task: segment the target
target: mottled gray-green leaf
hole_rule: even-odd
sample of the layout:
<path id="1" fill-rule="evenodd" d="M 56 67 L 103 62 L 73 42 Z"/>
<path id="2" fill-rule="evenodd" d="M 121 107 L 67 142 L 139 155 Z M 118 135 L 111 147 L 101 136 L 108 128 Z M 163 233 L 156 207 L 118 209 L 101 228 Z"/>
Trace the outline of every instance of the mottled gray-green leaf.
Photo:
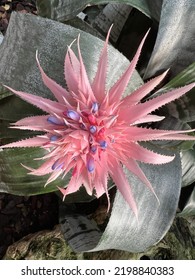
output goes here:
<path id="1" fill-rule="evenodd" d="M 2 33 L 0 31 L 0 45 L 2 42 L 4 37 Z"/>
<path id="2" fill-rule="evenodd" d="M 155 0 L 157 1 L 149 0 L 66 0 L 62 1 L 56 0 L 37 0 L 37 6 L 39 15 L 53 19 L 59 21 L 65 21 L 74 17 L 80 13 L 87 5 L 95 5 L 111 3 L 115 3 L 128 4 L 136 8 L 148 16 L 157 19 L 155 20 L 159 20 L 161 7 L 162 3 L 162 0 Z"/>
<path id="3" fill-rule="evenodd" d="M 164 0 L 162 7 L 158 33 L 157 39 L 155 44 L 154 49 L 145 74 L 145 78 L 147 78 L 156 75 L 156 73 L 165 69 L 171 68 L 171 76 L 173 77 L 184 69 L 189 65 L 194 62 L 195 44 L 195 16 L 194 18 L 195 10 L 195 0 Z"/>
<path id="4" fill-rule="evenodd" d="M 60 205 L 60 211 L 59 222 L 60 222 L 65 239 L 73 250 L 76 252 L 81 252 L 89 250 L 94 248 L 97 244 L 102 235 L 101 231 L 96 224 L 96 223 L 89 219 L 86 214 L 82 214 L 79 210 L 77 210 L 74 204 L 70 205 L 62 203 Z"/>
<path id="5" fill-rule="evenodd" d="M 110 40 L 115 43 L 116 43 L 127 20 L 133 8 L 129 5 L 123 4 L 115 4 L 111 3 L 113 4 L 107 4 L 101 11 L 97 16 L 89 17 L 88 18 L 88 14 L 90 14 L 90 10 L 94 9 L 94 6 L 87 9 L 86 14 L 87 12 L 87 18 L 95 30 L 97 30 L 102 34 L 107 34 L 108 30 L 113 23 L 112 29 L 110 35 Z"/>
<path id="6" fill-rule="evenodd" d="M 99 37 L 97 38 L 103 39 L 103 36 L 95 29 L 89 24 L 78 17 L 76 17 L 74 18 L 67 21 L 66 20 L 66 24 L 74 27 L 81 30 L 93 35 L 94 36 Z"/>

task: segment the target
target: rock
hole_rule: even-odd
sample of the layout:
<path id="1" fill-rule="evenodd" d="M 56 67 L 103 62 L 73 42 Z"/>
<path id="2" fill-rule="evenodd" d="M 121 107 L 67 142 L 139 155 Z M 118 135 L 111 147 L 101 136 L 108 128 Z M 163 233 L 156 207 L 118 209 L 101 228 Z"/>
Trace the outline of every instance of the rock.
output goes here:
<path id="1" fill-rule="evenodd" d="M 70 248 L 66 243 L 61 232 L 59 224 L 52 230 L 45 230 L 32 234 L 26 236 L 17 242 L 8 247 L 7 251 L 3 259 L 6 260 L 52 260 L 77 259 L 78 257 Z"/>

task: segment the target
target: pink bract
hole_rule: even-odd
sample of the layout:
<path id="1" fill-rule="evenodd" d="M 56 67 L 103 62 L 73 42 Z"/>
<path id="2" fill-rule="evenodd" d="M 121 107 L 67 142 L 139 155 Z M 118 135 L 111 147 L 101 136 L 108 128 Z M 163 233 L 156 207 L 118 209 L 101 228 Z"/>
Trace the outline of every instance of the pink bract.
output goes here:
<path id="1" fill-rule="evenodd" d="M 123 165 L 135 175 L 155 194 L 151 185 L 137 162 L 152 164 L 164 164 L 173 160 L 174 156 L 159 154 L 140 145 L 141 141 L 160 140 L 195 140 L 195 137 L 184 134 L 191 131 L 170 131 L 139 127 L 143 123 L 160 121 L 165 118 L 151 113 L 162 106 L 180 97 L 193 88 L 195 83 L 170 91 L 141 103 L 140 101 L 156 87 L 164 79 L 166 72 L 151 80 L 127 96 L 123 98 L 123 94 L 135 69 L 139 56 L 147 34 L 143 39 L 134 57 L 126 71 L 110 89 L 106 89 L 107 60 L 107 50 L 110 31 L 109 30 L 99 61 L 96 74 L 94 80 L 90 84 L 83 61 L 78 41 L 78 59 L 69 46 L 65 58 L 64 71 L 68 90 L 63 88 L 53 80 L 47 76 L 41 67 L 36 54 L 36 60 L 44 83 L 54 94 L 56 101 L 51 100 L 6 87 L 19 97 L 43 110 L 48 114 L 41 116 L 28 117 L 15 122 L 14 128 L 45 132 L 45 134 L 5 145 L 0 148 L 25 147 L 41 147 L 47 150 L 47 154 L 42 158 L 44 162 L 37 170 L 27 167 L 31 174 L 39 176 L 51 173 L 46 185 L 53 181 L 59 176 L 65 177 L 68 172 L 72 172 L 72 176 L 68 185 L 59 188 L 65 198 L 68 194 L 78 191 L 82 184 L 89 195 L 95 194 L 98 198 L 106 193 L 109 201 L 107 185 L 108 178 L 111 177 L 119 190 L 137 217 L 137 206 L 130 186 L 123 170 Z"/>

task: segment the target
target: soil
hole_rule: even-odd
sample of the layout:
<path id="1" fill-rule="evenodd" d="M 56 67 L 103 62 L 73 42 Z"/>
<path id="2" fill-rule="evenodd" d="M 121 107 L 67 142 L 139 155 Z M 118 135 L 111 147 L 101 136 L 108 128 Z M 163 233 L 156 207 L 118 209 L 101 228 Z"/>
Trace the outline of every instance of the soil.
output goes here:
<path id="1" fill-rule="evenodd" d="M 18 1 L 10 0 L 0 0 L 0 30 L 5 36 L 6 31 L 12 11 L 16 11 L 24 13 L 30 13 L 37 14 L 36 5 L 36 1 L 34 0 L 16 0 Z"/>
<path id="2" fill-rule="evenodd" d="M 53 229 L 54 225 L 58 224 L 58 200 L 57 196 L 53 193 L 29 197 L 17 196 L 9 194 L 0 193 L 0 259 L 2 259 L 9 245 L 10 245 L 17 241 L 26 235 L 30 233 L 34 233 L 41 230 L 46 229 Z"/>

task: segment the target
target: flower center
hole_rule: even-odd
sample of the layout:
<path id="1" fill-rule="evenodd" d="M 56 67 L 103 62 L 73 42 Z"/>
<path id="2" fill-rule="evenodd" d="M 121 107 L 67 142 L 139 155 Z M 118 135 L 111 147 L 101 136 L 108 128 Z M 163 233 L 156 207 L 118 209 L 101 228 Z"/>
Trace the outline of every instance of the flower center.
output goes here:
<path id="1" fill-rule="evenodd" d="M 110 116 L 102 115 L 97 102 L 93 102 L 90 109 L 83 110 L 79 110 L 69 109 L 63 112 L 63 114 L 65 117 L 63 120 L 57 116 L 49 116 L 47 120 L 50 124 L 60 126 L 66 126 L 65 133 L 65 137 L 63 142 L 61 137 L 57 135 L 50 136 L 50 141 L 53 142 L 60 141 L 63 146 L 64 144 L 65 153 L 69 153 L 76 161 L 78 156 L 85 160 L 86 167 L 89 173 L 93 173 L 95 170 L 95 162 L 100 161 L 102 155 L 114 141 L 114 135 L 106 135 L 106 129 L 114 124 L 116 120 L 117 116 Z M 61 168 L 62 164 L 57 160 L 51 169 L 57 169 Z"/>
<path id="2" fill-rule="evenodd" d="M 105 132 L 104 121 L 100 120 L 99 117 L 99 107 L 98 103 L 94 102 L 91 107 L 91 108 L 88 112 L 84 111 L 78 112 L 71 109 L 72 110 L 68 110 L 63 114 L 66 116 L 69 123 L 72 128 L 74 129 L 86 131 L 88 132 L 88 150 L 86 154 L 87 168 L 90 173 L 94 172 L 95 168 L 95 158 L 100 158 L 100 154 L 107 149 L 108 145 L 108 143 L 106 139 Z"/>
<path id="3" fill-rule="evenodd" d="M 95 152 L 95 146 L 102 148 L 100 149 L 104 149 L 107 147 L 107 143 L 105 137 L 105 133 L 104 122 L 99 120 L 98 119 L 98 111 L 99 107 L 98 103 L 94 102 L 91 107 L 91 108 L 90 112 L 83 111 L 79 113 L 78 112 L 73 110 L 69 110 L 66 112 L 64 112 L 64 114 L 69 120 L 71 125 L 75 128 L 90 132 L 89 133 L 89 139 L 90 151 L 92 146 L 93 146 L 93 152 Z"/>

